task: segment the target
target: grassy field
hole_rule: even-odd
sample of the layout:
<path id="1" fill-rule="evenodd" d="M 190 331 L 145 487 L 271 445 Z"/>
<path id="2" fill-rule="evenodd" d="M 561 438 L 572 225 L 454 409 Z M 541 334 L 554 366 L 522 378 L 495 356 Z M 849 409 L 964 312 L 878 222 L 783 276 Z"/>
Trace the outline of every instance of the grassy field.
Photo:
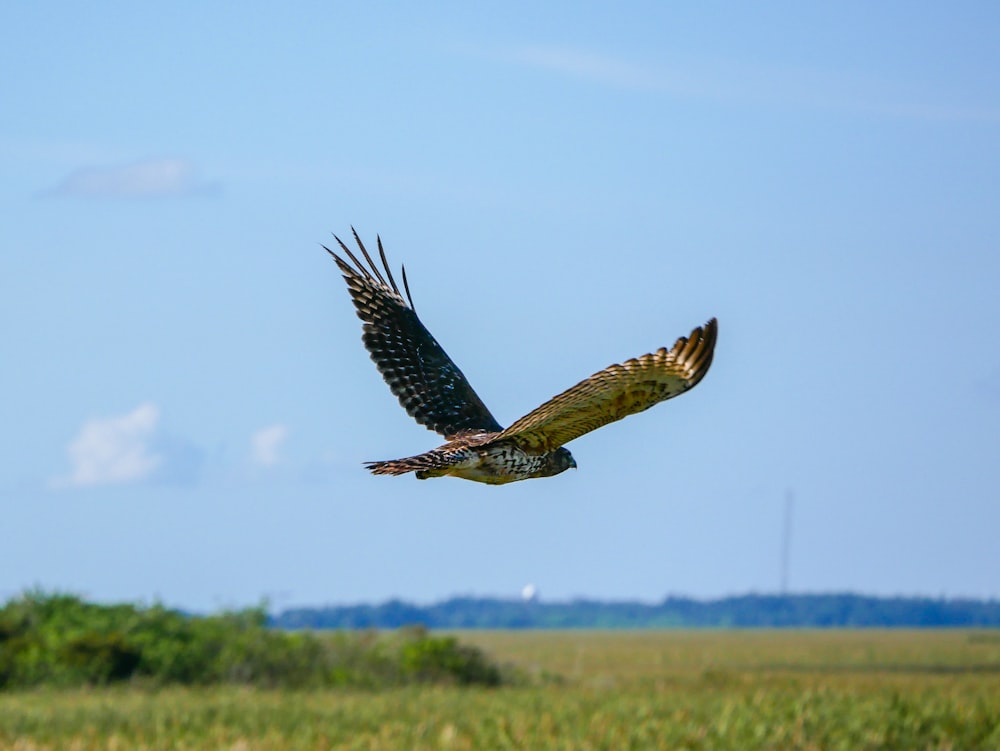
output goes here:
<path id="1" fill-rule="evenodd" d="M 481 646 L 498 659 L 519 666 L 524 684 L 497 689 L 410 688 L 379 692 L 345 691 L 299 692 L 257 691 L 232 688 L 144 690 L 140 688 L 0 694 L 0 749 L 40 749 L 274 749 L 914 749 L 1000 749 L 1000 633 L 958 631 L 642 632 L 460 632 L 460 640 Z"/>

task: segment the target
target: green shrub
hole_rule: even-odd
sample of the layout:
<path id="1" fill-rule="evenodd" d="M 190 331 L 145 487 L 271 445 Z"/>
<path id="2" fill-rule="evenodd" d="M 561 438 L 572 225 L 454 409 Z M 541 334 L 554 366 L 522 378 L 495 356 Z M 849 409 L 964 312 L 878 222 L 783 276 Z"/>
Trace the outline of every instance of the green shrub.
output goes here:
<path id="1" fill-rule="evenodd" d="M 70 595 L 33 591 L 11 600 L 0 609 L 0 687 L 103 685 L 132 679 L 153 684 L 234 684 L 270 687 L 307 688 L 330 686 L 356 686 L 372 688 L 418 682 L 498 685 L 501 673 L 480 650 L 458 644 L 455 639 L 429 636 L 424 629 L 405 630 L 393 638 L 382 637 L 372 631 L 331 633 L 287 632 L 269 629 L 263 607 L 198 618 L 162 606 L 98 605 Z"/>
<path id="2" fill-rule="evenodd" d="M 465 685 L 476 684 L 495 686 L 502 682 L 499 668 L 487 660 L 483 652 L 477 648 L 459 644 L 455 637 L 433 637 L 418 629 L 405 640 L 400 650 L 400 663 L 406 675 L 421 682 L 445 682 Z"/>
<path id="3" fill-rule="evenodd" d="M 117 631 L 103 632 L 88 632 L 67 640 L 60 648 L 58 658 L 77 679 L 73 681 L 91 684 L 102 684 L 126 679 L 132 676 L 141 661 L 141 653 L 138 648 L 130 644 L 124 634 Z"/>

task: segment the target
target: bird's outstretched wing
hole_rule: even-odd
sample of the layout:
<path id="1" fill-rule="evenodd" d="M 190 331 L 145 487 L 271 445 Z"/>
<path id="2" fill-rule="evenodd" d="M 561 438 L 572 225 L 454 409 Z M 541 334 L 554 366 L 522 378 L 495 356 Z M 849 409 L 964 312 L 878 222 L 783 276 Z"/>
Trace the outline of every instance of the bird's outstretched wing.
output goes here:
<path id="1" fill-rule="evenodd" d="M 500 434 L 495 440 L 509 439 L 524 449 L 534 453 L 552 450 L 602 426 L 647 409 L 662 401 L 676 396 L 694 387 L 706 374 L 712 361 L 717 335 L 717 321 L 713 318 L 705 326 L 694 329 L 689 337 L 680 337 L 669 351 L 665 348 L 606 368 L 565 391 L 518 420 Z"/>
<path id="2" fill-rule="evenodd" d="M 367 264 L 363 264 L 339 238 L 334 237 L 352 265 L 324 246 L 337 263 L 346 281 L 358 315 L 363 322 L 363 341 L 379 371 L 405 410 L 419 423 L 447 437 L 465 431 L 498 431 L 502 429 L 459 369 L 420 321 L 414 310 L 404 269 L 403 280 L 407 300 L 403 298 L 388 266 L 380 238 L 378 248 L 385 276 L 378 269 L 353 227 L 352 232 Z"/>

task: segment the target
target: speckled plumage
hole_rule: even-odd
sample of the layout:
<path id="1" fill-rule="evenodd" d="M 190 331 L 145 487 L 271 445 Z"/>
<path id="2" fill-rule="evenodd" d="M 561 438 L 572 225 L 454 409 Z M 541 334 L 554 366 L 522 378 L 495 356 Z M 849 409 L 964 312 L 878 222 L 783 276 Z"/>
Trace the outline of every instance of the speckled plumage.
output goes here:
<path id="1" fill-rule="evenodd" d="M 717 334 L 716 318 L 677 340 L 674 346 L 609 366 L 561 393 L 503 430 L 462 373 L 416 316 L 403 268 L 404 299 L 389 268 L 380 238 L 377 243 L 384 277 L 355 231 L 353 236 L 367 264 L 361 262 L 339 238 L 335 238 L 351 264 L 326 247 L 343 274 L 359 317 L 363 322 L 363 342 L 381 374 L 403 407 L 417 422 L 443 435 L 448 441 L 436 449 L 408 458 L 366 463 L 374 474 L 404 474 L 413 471 L 419 479 L 449 475 L 493 485 L 554 475 L 577 465 L 564 444 L 586 433 L 687 391 L 703 378 L 711 365 Z"/>

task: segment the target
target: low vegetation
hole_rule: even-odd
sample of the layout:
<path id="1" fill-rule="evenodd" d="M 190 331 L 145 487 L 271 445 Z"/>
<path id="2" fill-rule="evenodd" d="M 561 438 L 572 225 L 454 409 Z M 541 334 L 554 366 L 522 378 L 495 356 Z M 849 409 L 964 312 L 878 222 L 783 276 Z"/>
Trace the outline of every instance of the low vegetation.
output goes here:
<path id="1" fill-rule="evenodd" d="M 41 686 L 54 687 L 100 686 L 126 682 L 154 685 L 189 685 L 234 684 L 273 688 L 317 688 L 339 686 L 378 688 L 424 682 L 499 685 L 502 673 L 478 648 L 459 644 L 455 637 L 433 636 L 420 628 L 403 629 L 385 637 L 370 631 L 317 635 L 311 632 L 291 633 L 268 628 L 264 609 L 250 609 L 199 618 L 160 606 L 103 605 L 86 602 L 75 596 L 32 592 L 8 601 L 0 611 L 0 690 Z"/>
<path id="2" fill-rule="evenodd" d="M 417 628 L 380 636 L 370 632 L 284 633 L 261 629 L 262 614 L 254 611 L 197 619 L 157 608 L 123 608 L 130 618 L 104 630 L 104 642 L 80 642 L 72 611 L 91 607 L 72 598 L 27 597 L 2 609 L 3 655 L 25 654 L 9 645 L 29 633 L 53 643 L 28 649 L 42 663 L 41 655 L 62 652 L 75 671 L 105 664 L 90 680 L 20 682 L 0 692 L 0 749 L 31 751 L 118 749 L 169 749 L 246 751 L 436 749 L 740 749 L 826 750 L 913 749 L 1000 749 L 1000 633 L 994 630 L 918 630 L 468 631 L 431 635 Z M 144 619 L 165 619 L 208 654 L 211 680 L 169 681 L 142 672 L 150 654 L 166 664 L 170 648 L 108 662 L 93 655 L 130 653 Z M 485 654 L 518 666 L 519 680 L 488 689 L 462 672 L 471 664 L 496 676 Z M 10 629 L 25 613 L 48 603 L 63 619 L 37 631 Z M 289 673 L 266 669 L 267 664 L 323 664 L 322 681 L 308 666 Z M 107 665 L 135 665 L 130 678 L 92 678 L 117 672 Z M 277 680 L 274 675 L 300 675 L 297 680 Z"/>

